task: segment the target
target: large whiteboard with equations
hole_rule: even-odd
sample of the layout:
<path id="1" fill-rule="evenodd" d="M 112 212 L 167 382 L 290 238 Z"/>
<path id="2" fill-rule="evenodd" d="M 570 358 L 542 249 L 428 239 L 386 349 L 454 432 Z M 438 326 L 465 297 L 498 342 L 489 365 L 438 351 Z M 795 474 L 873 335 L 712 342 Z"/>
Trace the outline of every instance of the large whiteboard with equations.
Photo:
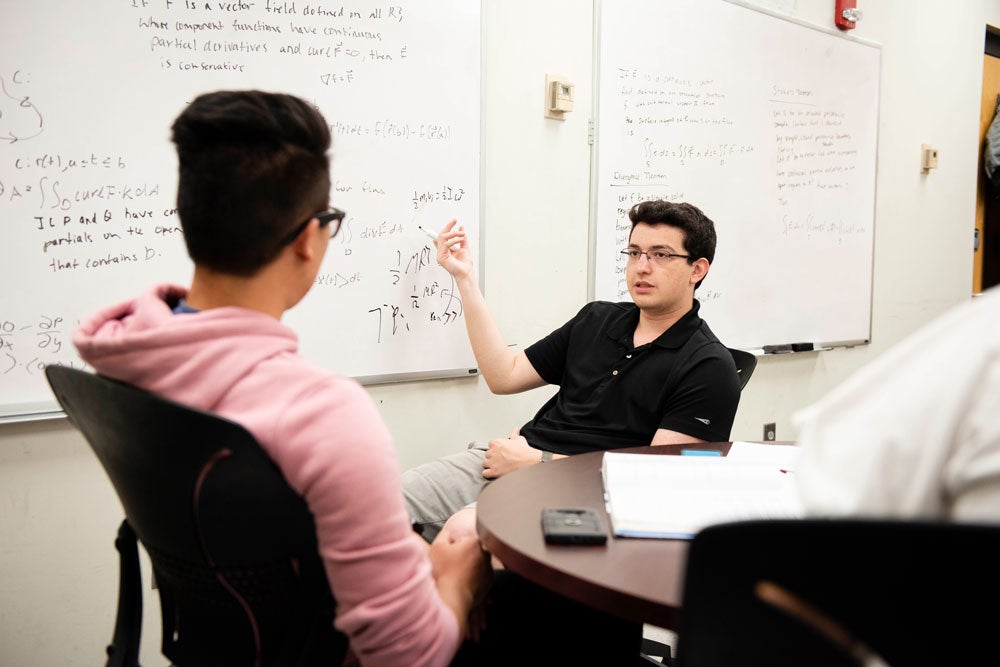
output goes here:
<path id="1" fill-rule="evenodd" d="M 448 274 L 434 262 L 433 243 L 417 226 L 436 230 L 456 217 L 480 240 L 481 88 L 481 5 L 479 1 L 313 2 L 170 0 L 121 0 L 84 3 L 34 0 L 4 11 L 0 50 L 0 252 L 0 420 L 35 418 L 59 413 L 42 371 L 48 363 L 83 366 L 70 342 L 73 329 L 97 308 L 128 298 L 156 282 L 189 283 L 192 271 L 175 213 L 176 161 L 169 126 L 190 99 L 209 90 L 253 88 L 300 95 L 325 114 L 333 133 L 331 203 L 349 212 L 344 227 L 331 245 L 313 290 L 283 320 L 300 333 L 301 353 L 336 372 L 370 382 L 475 375 L 475 361 L 467 341 L 462 306 Z"/>
<path id="2" fill-rule="evenodd" d="M 719 245 L 710 272 L 696 292 L 704 319 L 727 346 L 749 350 L 807 343 L 819 348 L 864 343 L 870 340 L 880 62 L 881 50 L 874 45 L 724 0 L 610 0 L 600 3 L 597 76 L 599 82 L 594 183 L 592 289 L 595 299 L 629 300 L 621 249 L 626 246 L 631 226 L 626 212 L 637 202 L 654 198 L 691 202 L 715 222 Z"/>

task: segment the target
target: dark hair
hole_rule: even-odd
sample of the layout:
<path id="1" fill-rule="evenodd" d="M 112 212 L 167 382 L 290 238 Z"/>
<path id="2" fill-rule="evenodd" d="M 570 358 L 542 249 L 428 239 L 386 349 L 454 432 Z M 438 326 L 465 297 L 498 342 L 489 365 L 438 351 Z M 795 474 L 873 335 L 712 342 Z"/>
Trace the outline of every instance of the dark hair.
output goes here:
<path id="1" fill-rule="evenodd" d="M 281 250 L 281 239 L 306 217 L 328 207 L 330 183 L 328 151 L 331 143 L 330 129 L 320 112 L 299 98 L 290 95 L 252 91 L 217 91 L 197 96 L 172 124 L 172 139 L 177 149 L 179 164 L 177 208 L 189 256 L 196 263 L 224 273 L 249 276 L 273 260 Z"/>
<path id="2" fill-rule="evenodd" d="M 678 228 L 684 233 L 685 253 L 691 256 L 686 261 L 692 265 L 698 258 L 706 258 L 710 265 L 714 259 L 717 239 L 714 224 L 701 210 L 692 204 L 680 202 L 670 202 L 662 200 L 649 200 L 634 205 L 628 213 L 633 229 L 639 222 L 653 225 L 664 224 Z M 703 282 L 704 278 L 695 285 L 695 290 Z"/>

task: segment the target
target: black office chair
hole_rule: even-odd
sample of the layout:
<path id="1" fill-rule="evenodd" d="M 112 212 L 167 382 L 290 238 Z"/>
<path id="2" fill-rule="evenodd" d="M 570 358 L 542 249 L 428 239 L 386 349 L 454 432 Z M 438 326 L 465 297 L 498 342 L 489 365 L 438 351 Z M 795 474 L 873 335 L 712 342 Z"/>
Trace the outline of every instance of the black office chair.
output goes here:
<path id="1" fill-rule="evenodd" d="M 740 387 L 741 391 L 745 387 L 753 373 L 757 364 L 757 359 L 756 355 L 743 350 L 732 348 L 728 348 L 735 362 L 740 382 Z"/>
<path id="2" fill-rule="evenodd" d="M 859 519 L 787 519 L 745 521 L 711 526 L 698 533 L 689 547 L 674 662 L 677 667 L 857 666 L 860 646 L 894 667 L 917 665 L 975 665 L 1000 663 L 995 633 L 998 617 L 994 609 L 1000 597 L 1000 525 L 968 525 L 920 521 Z M 800 597 L 815 613 L 855 638 L 854 650 L 847 650 L 829 637 L 822 624 L 793 614 L 760 598 L 760 582 L 771 582 Z"/>
<path id="3" fill-rule="evenodd" d="M 317 548 L 313 518 L 302 498 L 289 487 L 276 466 L 244 427 L 213 414 L 187 407 L 108 378 L 67 367 L 47 366 L 45 373 L 55 396 L 75 427 L 80 430 L 104 467 L 122 503 L 126 517 L 116 539 L 121 565 L 118 608 L 113 639 L 108 649 L 108 667 L 137 667 L 141 628 L 142 596 L 136 536 L 149 554 L 160 599 L 163 631 L 162 653 L 175 664 L 185 667 L 204 665 L 339 665 L 347 651 L 347 639 L 332 627 L 335 605 Z"/>

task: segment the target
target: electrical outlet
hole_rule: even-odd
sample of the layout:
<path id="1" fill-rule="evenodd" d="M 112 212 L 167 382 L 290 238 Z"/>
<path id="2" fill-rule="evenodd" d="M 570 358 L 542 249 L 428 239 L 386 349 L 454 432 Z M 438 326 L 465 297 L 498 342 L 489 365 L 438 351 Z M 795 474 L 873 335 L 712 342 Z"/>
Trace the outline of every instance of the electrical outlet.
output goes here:
<path id="1" fill-rule="evenodd" d="M 763 441 L 776 441 L 776 423 L 765 423 L 763 427 Z"/>

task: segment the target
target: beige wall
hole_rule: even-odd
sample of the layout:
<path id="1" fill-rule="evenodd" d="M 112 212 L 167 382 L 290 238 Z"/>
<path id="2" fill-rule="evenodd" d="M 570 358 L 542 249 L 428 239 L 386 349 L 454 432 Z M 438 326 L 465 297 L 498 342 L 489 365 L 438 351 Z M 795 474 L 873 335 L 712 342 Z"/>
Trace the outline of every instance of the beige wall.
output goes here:
<path id="1" fill-rule="evenodd" d="M 763 422 L 776 421 L 779 439 L 795 438 L 790 416 L 902 337 L 953 304 L 969 298 L 972 266 L 971 244 L 976 192 L 980 88 L 985 25 L 1000 25 L 1000 0 L 966 0 L 958 12 L 929 0 L 859 0 L 864 17 L 854 34 L 883 45 L 878 160 L 872 343 L 866 347 L 762 359 L 742 400 L 732 438 L 760 439 Z M 485 136 L 483 175 L 485 251 L 483 257 L 487 299 L 509 343 L 523 347 L 562 323 L 586 300 L 590 153 L 587 143 L 588 110 L 592 106 L 593 6 L 581 0 L 484 0 Z M 117 567 L 111 539 L 122 514 L 102 472 L 79 437 L 64 423 L 58 421 L 0 425 L 0 665 L 100 665 L 113 622 Z M 546 388 L 515 397 L 491 397 L 479 378 L 399 384 L 369 388 L 396 438 L 402 467 L 454 450 L 470 439 L 505 435 L 529 418 L 552 390 Z M 543 119 L 541 100 L 545 72 L 565 73 L 576 85 L 576 108 L 563 123 Z M 832 29 L 834 3 L 829 0 L 777 0 L 756 3 Z M 143 665 L 166 665 L 159 653 L 158 606 L 148 592 Z M 924 142 L 940 149 L 940 167 L 928 176 L 919 171 L 919 152 Z"/>

